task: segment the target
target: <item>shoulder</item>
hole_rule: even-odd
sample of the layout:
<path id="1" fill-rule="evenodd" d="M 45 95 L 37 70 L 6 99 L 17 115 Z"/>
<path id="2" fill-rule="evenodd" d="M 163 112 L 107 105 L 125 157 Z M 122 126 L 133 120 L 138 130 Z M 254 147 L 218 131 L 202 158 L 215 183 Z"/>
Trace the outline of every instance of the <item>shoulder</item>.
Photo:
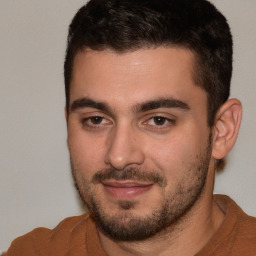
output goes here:
<path id="1" fill-rule="evenodd" d="M 227 196 L 223 195 L 214 195 L 213 199 L 224 213 L 224 219 L 222 223 L 219 228 L 210 240 L 202 250 L 195 255 L 199 256 L 208 255 L 214 256 L 217 255 L 240 256 L 255 256 L 256 248 L 256 218 L 247 215 L 232 199 Z"/>
<path id="2" fill-rule="evenodd" d="M 227 219 L 229 219 L 233 220 L 234 224 L 233 228 L 235 229 L 232 231 L 241 231 L 246 230 L 246 232 L 249 236 L 252 233 L 255 237 L 256 233 L 256 217 L 250 216 L 245 213 L 234 201 L 227 196 L 223 195 L 215 195 L 214 197 L 220 207 L 225 213 Z"/>
<path id="3" fill-rule="evenodd" d="M 67 218 L 62 221 L 53 229 L 42 228 L 42 227 L 34 229 L 34 230 L 22 236 L 15 239 L 12 243 L 8 250 L 3 256 L 18 256 L 16 255 L 23 256 L 28 255 L 32 256 L 41 255 L 48 255 L 47 250 L 51 244 L 58 246 L 58 241 L 62 241 L 59 246 L 62 246 L 61 250 L 63 250 L 69 239 L 71 234 L 79 227 L 82 225 L 86 229 L 86 224 L 89 218 L 89 214 L 84 214 L 84 215 L 72 217 Z"/>
<path id="4" fill-rule="evenodd" d="M 224 208 L 226 213 L 226 219 L 223 224 L 223 228 L 222 232 L 227 232 L 227 236 L 226 245 L 230 245 L 230 250 L 234 253 L 229 255 L 236 255 L 235 252 L 240 252 L 240 255 L 255 255 L 256 251 L 256 218 L 248 215 L 232 200 L 226 196 L 216 196 L 218 202 L 219 202 L 220 206 Z"/>
<path id="5" fill-rule="evenodd" d="M 251 243 L 254 247 L 255 251 L 256 254 L 256 218 L 248 215 L 241 210 L 237 223 L 237 229 L 236 231 L 238 240 L 243 240 L 245 244 Z"/>
<path id="6" fill-rule="evenodd" d="M 231 255 L 236 255 L 238 251 L 241 255 L 246 255 L 250 256 L 256 254 L 256 218 L 251 216 L 249 216 L 240 209 L 240 211 L 236 214 L 238 215 L 237 222 L 233 229 L 233 231 L 229 237 L 230 243 L 231 244 L 233 245 L 231 250 L 233 254 Z"/>

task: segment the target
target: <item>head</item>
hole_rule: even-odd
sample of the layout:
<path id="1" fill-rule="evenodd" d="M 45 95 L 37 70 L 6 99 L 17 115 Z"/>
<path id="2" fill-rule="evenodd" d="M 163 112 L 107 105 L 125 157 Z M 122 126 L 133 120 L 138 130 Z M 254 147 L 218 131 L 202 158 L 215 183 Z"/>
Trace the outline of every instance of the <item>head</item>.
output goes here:
<path id="1" fill-rule="evenodd" d="M 74 18 L 70 26 L 65 64 L 66 108 L 68 127 L 68 144 L 70 152 L 72 170 L 75 181 L 82 198 L 90 209 L 100 230 L 106 235 L 116 240 L 142 240 L 153 236 L 181 221 L 193 209 L 205 209 L 197 205 L 211 199 L 212 195 L 214 175 L 214 160 L 223 158 L 234 143 L 237 132 L 240 112 L 235 101 L 226 102 L 228 98 L 232 67 L 232 42 L 229 28 L 225 19 L 209 2 L 201 0 L 150 0 L 122 0 L 91 0 L 88 4 L 80 9 Z"/>
<path id="2" fill-rule="evenodd" d="M 193 77 L 196 85 L 203 89 L 207 93 L 208 103 L 208 123 L 210 127 L 214 124 L 215 115 L 220 106 L 228 99 L 230 91 L 230 84 L 232 72 L 232 38 L 229 27 L 225 18 L 212 4 L 204 0 L 150 0 L 125 0 L 121 1 L 115 0 L 93 0 L 81 8 L 77 13 L 69 27 L 68 43 L 64 68 L 66 99 L 66 106 L 69 111 L 70 83 L 72 79 L 72 74 L 74 59 L 77 53 L 87 48 L 89 49 L 98 50 L 110 49 L 120 53 L 131 51 L 138 49 L 153 48 L 161 46 L 181 47 L 190 50 L 195 55 L 195 61 L 193 69 Z"/>

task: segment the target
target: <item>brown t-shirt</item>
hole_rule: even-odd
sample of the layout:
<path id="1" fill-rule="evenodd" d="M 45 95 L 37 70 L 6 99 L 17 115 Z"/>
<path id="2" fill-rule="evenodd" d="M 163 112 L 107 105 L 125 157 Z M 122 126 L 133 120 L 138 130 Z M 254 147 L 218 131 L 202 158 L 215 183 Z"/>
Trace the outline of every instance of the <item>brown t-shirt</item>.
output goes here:
<path id="1" fill-rule="evenodd" d="M 102 247 L 101 246 L 95 225 L 88 213 L 81 216 L 68 218 L 62 221 L 57 227 L 52 230 L 44 228 L 38 228 L 27 234 L 14 240 L 7 252 L 6 256 L 107 256 Z M 219 229 L 204 248 L 195 255 L 197 256 L 256 256 L 256 218 L 246 215 L 228 196 L 216 195 L 213 197 L 225 213 L 225 218 Z"/>

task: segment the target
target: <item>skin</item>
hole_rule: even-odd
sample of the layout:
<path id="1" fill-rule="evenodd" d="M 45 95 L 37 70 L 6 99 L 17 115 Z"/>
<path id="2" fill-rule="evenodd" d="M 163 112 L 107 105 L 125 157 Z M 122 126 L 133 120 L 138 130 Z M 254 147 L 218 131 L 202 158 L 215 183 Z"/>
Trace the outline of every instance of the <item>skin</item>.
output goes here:
<path id="1" fill-rule="evenodd" d="M 214 180 L 214 161 L 225 156 L 234 143 L 241 118 L 239 101 L 231 100 L 223 106 L 217 114 L 216 125 L 211 129 L 207 124 L 207 94 L 193 82 L 193 70 L 194 56 L 189 50 L 178 48 L 168 48 L 160 47 L 155 49 L 143 49 L 121 54 L 108 50 L 101 51 L 85 50 L 76 55 L 70 92 L 70 110 L 66 112 L 68 128 L 68 145 L 70 152 L 73 173 L 83 199 L 87 203 L 89 208 L 93 208 L 91 197 L 95 199 L 104 213 L 125 227 L 131 218 L 142 219 L 146 216 L 150 216 L 155 209 L 160 209 L 166 201 L 174 208 L 182 201 L 189 200 L 190 193 L 180 193 L 181 183 L 185 191 L 194 191 L 198 183 L 197 175 L 202 176 L 205 172 L 205 181 L 199 195 L 181 218 L 174 222 L 166 229 L 147 239 L 140 241 L 118 241 L 108 236 L 100 229 L 98 230 L 101 242 L 108 255 L 193 255 L 203 247 L 216 231 L 222 222 L 224 214 L 212 197 Z M 131 178 L 119 182 L 116 178 L 106 179 L 102 182 L 93 182 L 94 175 L 100 171 L 112 168 L 121 172 L 130 168 L 136 169 L 146 176 L 153 172 L 163 178 L 163 184 L 141 178 L 135 181 Z M 160 100 L 171 99 L 172 105 L 161 104 L 157 107 L 146 103 Z M 203 159 L 207 164 L 205 171 L 200 164 Z"/>

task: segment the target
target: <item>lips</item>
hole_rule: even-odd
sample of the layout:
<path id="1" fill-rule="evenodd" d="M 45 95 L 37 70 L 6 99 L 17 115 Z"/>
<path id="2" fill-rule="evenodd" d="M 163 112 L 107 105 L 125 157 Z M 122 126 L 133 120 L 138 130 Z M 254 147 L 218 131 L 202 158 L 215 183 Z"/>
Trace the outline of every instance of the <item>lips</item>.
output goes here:
<path id="1" fill-rule="evenodd" d="M 102 183 L 107 194 L 113 198 L 120 200 L 127 200 L 132 199 L 136 197 L 145 193 L 152 188 L 153 184 L 147 184 L 131 181 L 106 181 Z"/>

